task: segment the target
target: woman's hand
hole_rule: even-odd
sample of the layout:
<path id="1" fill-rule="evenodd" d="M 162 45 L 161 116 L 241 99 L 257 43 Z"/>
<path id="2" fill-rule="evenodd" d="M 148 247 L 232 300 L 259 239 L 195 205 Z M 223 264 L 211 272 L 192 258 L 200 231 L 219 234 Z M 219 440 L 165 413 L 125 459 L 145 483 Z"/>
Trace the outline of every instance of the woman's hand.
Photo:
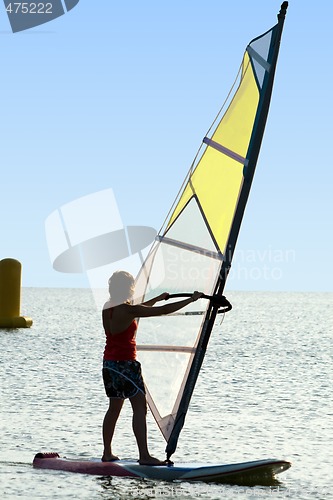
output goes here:
<path id="1" fill-rule="evenodd" d="M 169 293 L 165 292 L 149 300 L 142 303 L 142 305 L 148 306 L 150 307 L 154 306 L 155 303 L 159 301 L 166 300 L 169 298 Z"/>
<path id="2" fill-rule="evenodd" d="M 196 291 L 192 294 L 192 302 L 194 302 L 198 300 L 198 299 L 202 297 L 203 293 L 204 292 L 200 292 Z"/>
<path id="3" fill-rule="evenodd" d="M 168 300 L 169 298 L 169 293 L 165 292 L 161 294 L 157 297 L 158 302 L 159 301 L 164 300 Z"/>

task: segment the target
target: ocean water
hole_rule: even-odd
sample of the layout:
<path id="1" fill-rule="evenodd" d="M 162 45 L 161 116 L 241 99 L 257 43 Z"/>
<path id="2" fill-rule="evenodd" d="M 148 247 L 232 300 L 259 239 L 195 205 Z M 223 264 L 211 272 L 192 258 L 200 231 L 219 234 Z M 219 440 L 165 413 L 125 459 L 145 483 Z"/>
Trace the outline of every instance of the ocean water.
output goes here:
<path id="1" fill-rule="evenodd" d="M 313 499 L 333 498 L 332 453 L 333 430 L 332 375 L 333 293 L 259 293 L 231 292 L 227 294 L 234 307 L 215 327 L 173 461 L 214 462 L 226 463 L 268 458 L 288 459 L 293 463 L 292 468 L 278 476 L 279 483 L 272 486 L 243 486 L 180 482 L 171 483 L 123 478 L 109 478 L 34 469 L 31 462 L 38 451 L 56 451 L 63 456 L 88 458 L 100 456 L 102 451 L 101 428 L 103 417 L 108 405 L 101 379 L 101 358 L 105 340 L 99 314 L 89 289 L 47 289 L 27 288 L 22 290 L 21 314 L 32 317 L 34 323 L 31 329 L 0 330 L 1 370 L 0 403 L 0 498 L 17 499 L 128 499 L 171 498 L 236 499 L 276 498 Z M 113 450 L 123 458 L 137 458 L 137 450 L 131 427 L 131 412 L 129 402 L 124 407 L 117 425 Z M 150 414 L 148 414 L 149 449 L 156 456 L 164 458 L 165 444 Z"/>

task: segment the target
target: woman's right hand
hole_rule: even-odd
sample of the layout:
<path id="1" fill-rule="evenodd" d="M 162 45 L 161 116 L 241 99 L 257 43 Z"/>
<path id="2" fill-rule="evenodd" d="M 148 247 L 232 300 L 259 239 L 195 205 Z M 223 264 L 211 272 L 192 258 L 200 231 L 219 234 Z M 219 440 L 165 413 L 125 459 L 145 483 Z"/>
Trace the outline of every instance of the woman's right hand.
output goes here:
<path id="1" fill-rule="evenodd" d="M 192 302 L 194 302 L 198 300 L 198 299 L 202 297 L 203 293 L 204 292 L 195 291 L 192 295 Z"/>

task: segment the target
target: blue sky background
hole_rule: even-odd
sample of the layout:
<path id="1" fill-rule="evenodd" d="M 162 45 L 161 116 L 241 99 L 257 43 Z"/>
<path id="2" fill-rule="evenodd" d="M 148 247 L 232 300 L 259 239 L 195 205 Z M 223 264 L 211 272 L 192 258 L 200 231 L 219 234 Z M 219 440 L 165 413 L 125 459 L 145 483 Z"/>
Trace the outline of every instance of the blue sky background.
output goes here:
<path id="1" fill-rule="evenodd" d="M 160 228 L 202 140 L 223 102 L 234 80 L 247 43 L 274 25 L 281 1 L 266 0 L 202 1 L 195 0 L 141 1 L 81 0 L 74 9 L 54 21 L 13 35 L 4 7 L 0 5 L 0 42 L 2 78 L 0 99 L 1 115 L 1 136 L 0 259 L 9 257 L 21 260 L 23 267 L 22 286 L 71 287 L 88 286 L 86 276 L 55 272 L 49 258 L 44 225 L 49 214 L 66 203 L 106 188 L 113 189 L 124 225 L 150 226 Z M 332 140 L 331 21 L 333 17 L 333 2 L 329 0 L 312 3 L 290 0 L 286 19 L 270 112 L 258 165 L 238 244 L 228 288 L 234 290 L 309 291 L 332 291 L 332 195 L 333 177 L 330 147 Z"/>

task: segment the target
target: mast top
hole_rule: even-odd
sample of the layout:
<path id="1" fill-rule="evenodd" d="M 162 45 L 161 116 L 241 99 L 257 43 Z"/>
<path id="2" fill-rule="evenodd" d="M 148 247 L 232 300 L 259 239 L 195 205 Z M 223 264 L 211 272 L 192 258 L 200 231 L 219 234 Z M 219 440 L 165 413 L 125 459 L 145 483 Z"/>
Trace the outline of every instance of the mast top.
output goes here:
<path id="1" fill-rule="evenodd" d="M 280 11 L 277 17 L 278 17 L 279 20 L 284 18 L 285 17 L 288 6 L 288 1 L 284 1 L 281 6 Z"/>

